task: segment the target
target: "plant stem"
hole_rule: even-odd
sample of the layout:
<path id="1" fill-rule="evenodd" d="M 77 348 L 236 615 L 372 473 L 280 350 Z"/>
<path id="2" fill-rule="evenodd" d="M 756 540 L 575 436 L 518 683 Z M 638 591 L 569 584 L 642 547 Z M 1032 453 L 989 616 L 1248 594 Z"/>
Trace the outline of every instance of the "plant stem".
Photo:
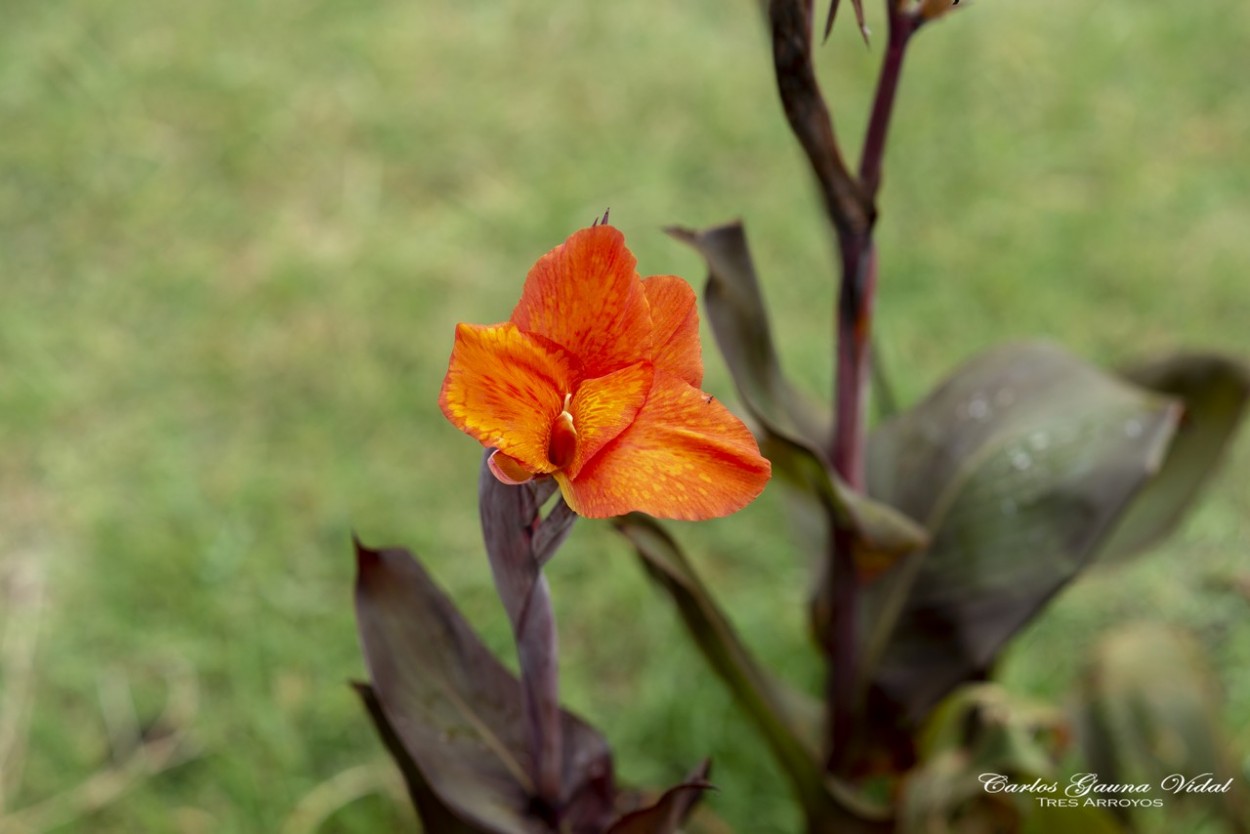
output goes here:
<path id="1" fill-rule="evenodd" d="M 854 490 L 865 490 L 865 404 L 870 375 L 870 325 L 876 278 L 876 254 L 869 234 L 839 237 L 843 272 L 838 309 L 837 364 L 835 396 L 836 415 L 831 460 L 834 469 Z M 854 557 L 855 531 L 835 526 L 831 539 L 831 565 L 827 573 L 831 615 L 825 642 L 831 665 L 826 694 L 830 707 L 827 747 L 829 769 L 837 771 L 848 755 L 853 730 L 858 657 L 857 623 L 858 589 Z"/>
<path id="2" fill-rule="evenodd" d="M 857 178 L 849 172 L 840 154 L 831 116 L 819 88 L 812 63 L 812 0 L 770 0 L 769 9 L 778 90 L 790 127 L 806 153 L 834 230 L 840 255 L 841 283 L 838 297 L 834 428 L 829 457 L 830 466 L 852 489 L 865 491 L 865 405 L 870 376 L 871 324 L 877 274 L 877 256 L 872 234 L 877 215 L 875 199 L 880 187 L 884 150 L 906 47 L 921 18 L 902 9 L 896 0 L 886 0 L 889 34 Z M 832 608 L 823 641 L 830 665 L 826 694 L 829 709 L 827 747 L 829 768 L 836 771 L 848 761 L 855 716 L 854 696 L 857 673 L 857 581 L 854 562 L 855 532 L 835 525 L 831 532 L 827 595 Z"/>
<path id="3" fill-rule="evenodd" d="M 536 793 L 548 806 L 548 810 L 558 812 L 561 802 L 562 745 L 558 689 L 558 648 L 553 606 L 547 581 L 540 570 L 516 631 L 524 706 L 532 753 L 535 757 Z"/>
<path id="4" fill-rule="evenodd" d="M 841 257 L 841 283 L 838 303 L 834 433 L 830 465 L 852 488 L 865 493 L 866 403 L 871 376 L 871 329 L 877 279 L 878 258 L 872 231 L 877 218 L 876 197 L 880 187 L 884 151 L 906 48 L 919 19 L 901 11 L 895 0 L 887 0 L 889 34 L 858 172 L 859 186 L 869 205 L 867 228 L 848 232 L 840 229 L 838 240 Z M 828 768 L 836 772 L 848 765 L 855 726 L 858 655 L 857 622 L 858 584 L 854 560 L 855 537 L 852 531 L 835 529 L 832 536 L 828 594 L 832 609 L 826 641 L 831 666 L 827 694 L 831 707 L 828 742 Z"/>
<path id="5" fill-rule="evenodd" d="M 575 516 L 562 513 L 554 527 L 545 527 L 540 508 L 556 487 L 550 480 L 511 486 L 500 483 L 489 468 L 490 449 L 484 456 L 479 478 L 479 506 L 483 536 L 496 589 L 513 628 L 520 670 L 522 709 L 525 718 L 531 756 L 530 774 L 534 784 L 535 814 L 555 827 L 562 809 L 563 742 L 559 698 L 557 633 L 550 589 L 539 565 L 559 544 Z"/>
<path id="6" fill-rule="evenodd" d="M 882 161 L 903 61 L 911 35 L 916 31 L 919 19 L 899 11 L 893 2 L 887 2 L 889 10 L 889 31 L 886 50 L 880 73 L 872 110 L 864 142 L 859 170 L 859 180 L 869 200 L 874 202 L 880 186 Z"/>
<path id="7" fill-rule="evenodd" d="M 869 204 L 841 156 L 836 140 L 831 116 L 818 85 L 811 57 L 812 39 L 812 0 L 769 0 L 769 17 L 773 35 L 774 65 L 779 94 L 789 125 L 807 156 L 817 181 L 826 210 L 839 234 L 865 233 L 870 227 Z"/>

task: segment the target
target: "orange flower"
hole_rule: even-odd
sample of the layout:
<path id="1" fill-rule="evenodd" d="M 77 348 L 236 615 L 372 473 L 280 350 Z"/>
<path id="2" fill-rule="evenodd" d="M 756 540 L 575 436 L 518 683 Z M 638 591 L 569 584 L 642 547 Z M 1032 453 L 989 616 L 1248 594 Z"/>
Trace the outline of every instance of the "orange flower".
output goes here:
<path id="1" fill-rule="evenodd" d="M 578 231 L 533 265 L 509 322 L 493 325 L 458 324 L 448 372 L 440 394 L 440 408 L 455 426 L 495 451 L 490 458 L 491 471 L 505 483 L 521 483 L 535 476 L 553 475 L 571 509 L 587 517 L 609 517 L 636 510 L 664 518 L 699 520 L 727 515 L 741 509 L 761 492 L 770 476 L 770 467 L 747 428 L 720 403 L 700 390 L 702 370 L 695 294 L 687 283 L 674 275 L 640 279 L 622 234 L 612 226 L 600 225 Z"/>

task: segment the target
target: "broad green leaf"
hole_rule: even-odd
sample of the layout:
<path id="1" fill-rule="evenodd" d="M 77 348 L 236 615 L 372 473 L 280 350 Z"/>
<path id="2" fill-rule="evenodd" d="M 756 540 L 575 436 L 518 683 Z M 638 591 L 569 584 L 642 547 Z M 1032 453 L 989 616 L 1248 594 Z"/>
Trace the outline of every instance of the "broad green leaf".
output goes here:
<path id="1" fill-rule="evenodd" d="M 533 790 L 520 683 L 490 652 L 413 557 L 401 549 L 371 550 L 357 543 L 356 607 L 359 630 L 372 688 L 382 715 L 440 803 L 476 830 L 500 834 L 549 834 L 550 825 L 531 814 Z M 596 731 L 571 714 L 562 711 L 563 779 L 565 813 L 589 830 L 603 829 L 613 800 L 611 756 L 606 743 Z"/>
<path id="2" fill-rule="evenodd" d="M 1250 369 L 1244 364 L 1223 356 L 1194 354 L 1177 356 L 1138 365 L 1124 371 L 1123 376 L 1134 383 L 1148 389 L 1178 398 L 1184 405 L 1184 414 L 1160 471 L 1134 500 L 1099 553 L 1102 562 L 1121 561 L 1152 546 L 1175 529 L 1205 483 L 1209 481 L 1242 421 L 1250 398 Z"/>
<path id="3" fill-rule="evenodd" d="M 1014 697 L 1000 686 L 986 683 L 961 687 L 934 710 L 921 735 L 920 764 L 909 772 L 905 781 L 900 814 L 900 832 L 960 832 L 982 830 L 1015 830 L 1036 809 L 1031 797 L 986 791 L 983 774 L 999 774 L 1020 785 L 1038 780 L 1052 781 L 1068 730 L 1060 710 Z"/>
<path id="4" fill-rule="evenodd" d="M 1179 416 L 1179 405 L 1110 376 L 1046 343 L 1007 345 L 975 357 L 915 408 L 882 426 L 870 436 L 868 463 L 869 494 L 922 522 L 934 537 L 927 549 L 864 590 L 864 676 L 875 709 L 914 727 L 956 685 L 983 677 L 1006 642 L 1039 611 L 1054 594 L 1089 564 L 1105 536 L 1138 489 L 1158 470 Z"/>
<path id="5" fill-rule="evenodd" d="M 927 535 L 921 527 L 894 508 L 874 501 L 852 490 L 828 466 L 827 446 L 832 436 L 832 418 L 828 410 L 818 407 L 784 376 L 774 345 L 769 321 L 742 225 L 736 222 L 703 230 L 669 229 L 670 235 L 696 249 L 706 260 L 709 272 L 704 302 L 711 327 L 745 406 L 762 430 L 761 448 L 774 465 L 774 472 L 793 484 L 803 496 L 799 499 L 816 504 L 831 524 L 855 531 L 858 541 L 856 561 L 862 575 L 873 576 L 927 543 Z M 817 545 L 827 555 L 828 529 L 817 532 Z"/>
<path id="6" fill-rule="evenodd" d="M 1090 768 L 1104 784 L 1152 784 L 1158 788 L 1149 795 L 1164 798 L 1167 804 L 1186 802 L 1202 803 L 1234 824 L 1243 824 L 1250 814 L 1242 776 L 1233 763 L 1220 719 L 1221 701 L 1218 684 L 1200 646 L 1187 636 L 1158 624 L 1142 623 L 1120 628 L 1102 638 L 1091 652 L 1079 690 L 1078 718 L 1082 731 L 1079 736 Z M 1172 794 L 1164 781 L 1177 775 L 1202 781 L 1208 773 L 1212 785 L 1227 785 L 1227 791 Z"/>
<path id="7" fill-rule="evenodd" d="M 815 744 L 818 725 L 811 720 L 816 709 L 805 704 L 803 697 L 778 682 L 752 656 L 685 557 L 678 545 L 655 520 L 640 514 L 633 514 L 615 519 L 616 528 L 632 542 L 650 576 L 672 597 L 683 622 L 713 669 L 729 688 L 733 698 L 762 735 L 792 786 L 810 822 L 815 821 L 809 832 L 862 832 L 890 830 L 881 811 L 860 802 L 838 784 L 826 778 Z"/>

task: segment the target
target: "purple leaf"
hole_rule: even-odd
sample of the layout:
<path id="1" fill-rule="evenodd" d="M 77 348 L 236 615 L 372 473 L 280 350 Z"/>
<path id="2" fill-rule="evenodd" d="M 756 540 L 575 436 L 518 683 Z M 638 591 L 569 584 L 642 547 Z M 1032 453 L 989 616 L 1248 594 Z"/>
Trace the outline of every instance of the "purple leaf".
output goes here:
<path id="1" fill-rule="evenodd" d="M 409 552 L 400 549 L 372 550 L 357 543 L 356 609 L 362 647 L 380 711 L 434 795 L 448 809 L 473 827 L 495 834 L 549 834 L 551 823 L 536 814 L 532 764 L 520 682 L 494 657 Z M 596 731 L 568 712 L 559 712 L 564 814 L 578 832 L 602 830 L 610 813 L 613 796 L 611 755 L 606 743 Z"/>
<path id="2" fill-rule="evenodd" d="M 443 834 L 483 834 L 489 830 L 465 823 L 450 810 L 430 788 L 424 776 L 404 747 L 384 714 L 373 690 L 367 683 L 353 682 L 353 688 L 361 699 L 388 751 L 401 771 L 411 799 L 424 828 Z"/>
<path id="3" fill-rule="evenodd" d="M 1231 358 L 1215 355 L 1188 354 L 1174 356 L 1133 366 L 1122 373 L 1126 379 L 1145 388 L 1181 399 L 1184 415 L 1160 470 L 1134 499 L 1131 506 L 1099 552 L 1099 559 L 1106 563 L 1122 561 L 1149 548 L 1171 533 L 1178 525 L 1202 488 L 1218 470 L 1220 460 L 1240 426 L 1250 400 L 1250 367 Z"/>
<path id="4" fill-rule="evenodd" d="M 625 814 L 608 829 L 606 834 L 673 834 L 679 830 L 704 792 L 713 786 L 706 781 L 710 768 L 710 761 L 705 759 L 682 783 L 669 789 L 653 805 Z"/>
<path id="5" fill-rule="evenodd" d="M 857 567 L 862 578 L 873 576 L 928 543 L 927 531 L 895 509 L 855 492 L 827 466 L 833 419 L 827 409 L 814 403 L 784 376 L 772 338 L 770 325 L 743 227 L 739 222 L 702 230 L 668 229 L 671 236 L 695 248 L 705 258 L 708 268 L 705 302 L 713 331 L 746 408 L 761 428 L 761 449 L 774 465 L 774 471 L 799 491 L 795 509 L 808 510 L 821 519 L 814 532 L 812 548 L 821 559 L 828 555 L 830 531 L 834 525 L 854 532 Z M 818 620 L 828 608 L 819 599 L 816 606 Z"/>
<path id="6" fill-rule="evenodd" d="M 870 494 L 925 522 L 933 534 L 932 545 L 865 590 L 866 641 L 863 673 L 872 684 L 870 709 L 878 715 L 898 715 L 906 726 L 915 726 L 955 685 L 982 677 L 1007 641 L 1094 558 L 1102 541 L 1138 489 L 1158 470 L 1179 418 L 1179 405 L 1110 376 L 1046 343 L 1001 346 L 971 360 L 919 405 L 876 430 L 870 438 L 868 466 Z"/>

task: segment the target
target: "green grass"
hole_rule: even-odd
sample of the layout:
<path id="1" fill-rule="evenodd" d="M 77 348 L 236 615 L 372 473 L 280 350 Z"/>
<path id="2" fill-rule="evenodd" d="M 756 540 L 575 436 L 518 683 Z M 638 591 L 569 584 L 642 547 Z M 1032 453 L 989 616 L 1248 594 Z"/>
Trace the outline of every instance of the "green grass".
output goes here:
<path id="1" fill-rule="evenodd" d="M 158 710 L 168 670 L 193 669 L 200 697 L 191 732 L 202 754 L 58 831 L 273 832 L 322 780 L 385 757 L 345 683 L 363 674 L 352 621 L 350 535 L 413 547 L 501 652 L 509 643 L 478 541 L 474 485 L 479 449 L 444 422 L 435 405 L 455 322 L 506 319 L 531 261 L 609 206 L 646 272 L 702 279 L 699 261 L 658 229 L 745 218 L 790 372 L 822 396 L 830 389 L 831 251 L 803 163 L 775 104 L 765 35 L 755 4 L 428 3 L 223 0 L 177 8 L 153 2 L 12 0 L 0 39 L 0 570 L 30 562 L 46 576 L 24 778 L 9 807 L 22 807 L 77 784 L 109 757 L 99 706 L 102 681 L 129 679 L 143 720 Z M 882 198 L 879 328 L 885 360 L 907 402 L 916 400 L 966 355 L 1006 338 L 1049 336 L 1106 365 L 1187 345 L 1249 353 L 1250 108 L 1238 79 L 1250 9 L 1237 0 L 1188 5 L 1056 0 L 1049 3 L 982 2 L 923 33 L 908 59 Z M 744 833 L 796 831 L 778 774 L 619 541 L 600 524 L 583 523 L 552 567 L 568 700 L 607 732 L 627 780 L 670 782 L 706 753 L 716 760 L 714 808 Z M 1250 530 L 1250 444 L 1243 438 L 1199 510 L 1165 550 L 1136 567 L 1074 587 L 1018 642 L 1006 675 L 1020 689 L 1058 697 L 1075 671 L 1090 631 L 1128 618 L 1160 619 L 1196 629 L 1211 650 L 1228 697 L 1229 736 L 1250 750 L 1250 638 L 1245 601 L 1222 589 L 1243 567 Z M 805 566 L 785 537 L 779 497 L 771 493 L 741 516 L 677 531 L 753 645 L 798 682 L 818 679 L 803 637 Z M 885 25 L 870 51 L 843 25 L 820 55 L 840 134 L 855 148 Z M 370 797 L 342 808 L 324 832 L 395 830 L 406 817 L 392 802 Z M 730 382 L 708 341 L 708 390 L 732 402 Z"/>

